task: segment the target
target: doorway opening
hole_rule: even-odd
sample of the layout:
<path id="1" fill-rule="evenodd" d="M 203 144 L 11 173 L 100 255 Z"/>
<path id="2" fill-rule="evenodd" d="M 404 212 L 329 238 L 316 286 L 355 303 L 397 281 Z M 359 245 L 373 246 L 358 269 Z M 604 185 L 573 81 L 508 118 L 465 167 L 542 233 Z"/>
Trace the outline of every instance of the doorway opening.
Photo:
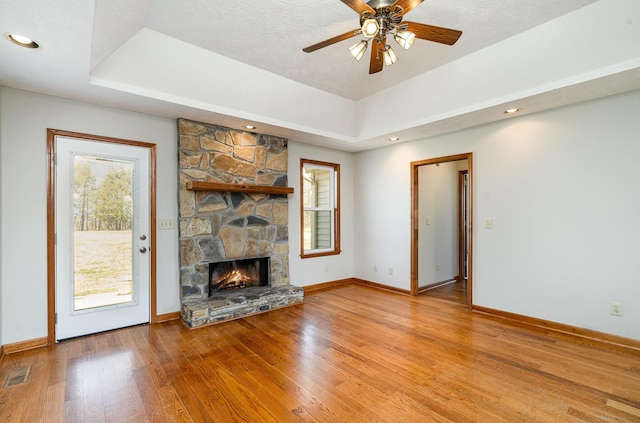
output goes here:
<path id="1" fill-rule="evenodd" d="M 455 155 L 411 162 L 411 198 L 412 203 L 411 226 L 412 230 L 411 245 L 411 294 L 416 295 L 424 293 L 464 303 L 471 309 L 472 300 L 472 153 Z"/>

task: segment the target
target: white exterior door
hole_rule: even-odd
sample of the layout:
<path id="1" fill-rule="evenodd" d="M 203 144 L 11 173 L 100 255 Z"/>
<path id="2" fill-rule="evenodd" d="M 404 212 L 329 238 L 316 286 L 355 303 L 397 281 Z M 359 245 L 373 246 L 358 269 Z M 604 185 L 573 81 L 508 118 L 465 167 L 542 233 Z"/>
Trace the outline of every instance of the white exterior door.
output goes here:
<path id="1" fill-rule="evenodd" d="M 55 141 L 56 145 L 55 193 L 56 215 L 55 224 L 56 244 L 56 341 L 73 337 L 149 322 L 150 316 L 150 176 L 150 152 L 146 147 L 57 136 Z"/>

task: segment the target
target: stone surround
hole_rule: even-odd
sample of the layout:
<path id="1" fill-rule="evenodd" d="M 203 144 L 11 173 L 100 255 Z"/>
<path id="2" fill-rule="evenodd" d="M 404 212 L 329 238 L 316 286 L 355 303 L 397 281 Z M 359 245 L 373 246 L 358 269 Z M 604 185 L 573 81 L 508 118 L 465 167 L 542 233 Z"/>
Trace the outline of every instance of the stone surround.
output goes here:
<path id="1" fill-rule="evenodd" d="M 290 292 L 294 287 L 289 286 L 288 195 L 193 191 L 186 188 L 187 182 L 195 181 L 272 186 L 287 186 L 288 153 L 287 139 L 242 131 L 210 124 L 178 119 L 179 147 L 179 222 L 180 290 L 184 320 L 196 308 L 201 310 L 209 300 L 209 263 L 234 259 L 270 257 L 270 283 L 272 287 L 285 286 Z"/>

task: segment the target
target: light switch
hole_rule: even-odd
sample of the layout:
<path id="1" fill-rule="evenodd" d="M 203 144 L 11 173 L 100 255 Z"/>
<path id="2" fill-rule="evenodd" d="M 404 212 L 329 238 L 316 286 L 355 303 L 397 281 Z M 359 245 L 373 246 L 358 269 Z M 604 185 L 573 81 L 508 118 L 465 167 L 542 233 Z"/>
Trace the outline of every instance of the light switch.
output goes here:
<path id="1" fill-rule="evenodd" d="M 158 219 L 158 229 L 161 230 L 169 230 L 174 229 L 174 220 L 172 219 Z"/>
<path id="2" fill-rule="evenodd" d="M 487 229 L 492 229 L 493 227 L 493 219 L 491 218 L 486 218 L 484 221 L 484 228 Z"/>

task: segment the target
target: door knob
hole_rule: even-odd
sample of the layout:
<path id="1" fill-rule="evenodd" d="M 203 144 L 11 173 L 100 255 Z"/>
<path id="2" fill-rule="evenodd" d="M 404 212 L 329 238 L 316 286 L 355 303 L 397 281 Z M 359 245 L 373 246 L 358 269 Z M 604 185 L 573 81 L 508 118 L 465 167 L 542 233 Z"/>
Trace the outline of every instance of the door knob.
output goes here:
<path id="1" fill-rule="evenodd" d="M 138 250 L 142 253 L 146 253 L 147 252 L 147 248 L 146 247 L 142 247 Z"/>
<path id="2" fill-rule="evenodd" d="M 143 235 L 140 235 L 139 239 L 144 241 L 147 238 L 146 235 L 142 234 Z"/>

